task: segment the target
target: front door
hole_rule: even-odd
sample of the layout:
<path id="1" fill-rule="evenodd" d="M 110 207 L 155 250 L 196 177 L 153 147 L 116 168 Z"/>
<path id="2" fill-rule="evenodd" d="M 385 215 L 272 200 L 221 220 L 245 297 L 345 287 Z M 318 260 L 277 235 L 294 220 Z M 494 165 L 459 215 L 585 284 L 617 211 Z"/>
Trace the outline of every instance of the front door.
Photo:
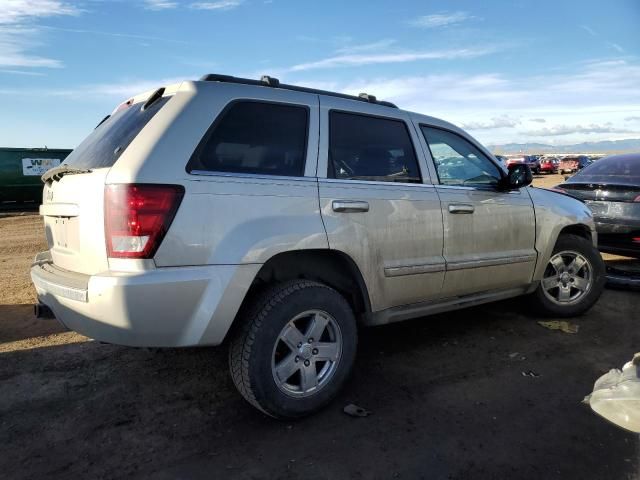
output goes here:
<path id="1" fill-rule="evenodd" d="M 446 261 L 446 271 L 443 292 L 444 298 L 494 290 L 522 287 L 531 282 L 536 260 L 535 241 L 535 216 L 532 201 L 526 189 L 510 191 L 502 191 L 497 188 L 501 175 L 499 167 L 472 142 L 455 132 L 429 125 L 420 125 L 420 129 L 427 143 L 438 178 L 437 191 L 441 199 L 444 227 L 444 257 Z"/>

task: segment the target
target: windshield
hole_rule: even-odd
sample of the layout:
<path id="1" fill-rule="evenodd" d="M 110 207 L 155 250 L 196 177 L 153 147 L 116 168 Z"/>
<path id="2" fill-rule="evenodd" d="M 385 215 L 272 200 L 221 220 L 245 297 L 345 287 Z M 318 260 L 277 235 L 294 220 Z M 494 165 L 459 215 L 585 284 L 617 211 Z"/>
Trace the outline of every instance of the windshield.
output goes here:
<path id="1" fill-rule="evenodd" d="M 118 111 L 98 125 L 94 130 L 67 158 L 63 164 L 80 169 L 93 169 L 113 166 L 119 157 L 149 121 L 166 103 L 170 97 L 163 97 L 143 110 L 142 102 L 134 104 Z"/>
<path id="2" fill-rule="evenodd" d="M 603 183 L 627 185 L 640 185 L 640 157 L 636 156 L 618 156 L 601 159 L 589 165 L 580 172 L 567 181 L 569 183 Z"/>

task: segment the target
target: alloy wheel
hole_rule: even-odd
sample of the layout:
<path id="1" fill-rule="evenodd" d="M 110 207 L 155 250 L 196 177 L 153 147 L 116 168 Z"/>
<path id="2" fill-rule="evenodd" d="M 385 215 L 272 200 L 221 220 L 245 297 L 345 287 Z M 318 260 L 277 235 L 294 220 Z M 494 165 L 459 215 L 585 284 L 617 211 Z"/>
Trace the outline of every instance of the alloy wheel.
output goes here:
<path id="1" fill-rule="evenodd" d="M 550 260 L 545 271 L 542 281 L 542 288 L 546 297 L 556 304 L 561 305 L 568 305 L 577 303 L 589 292 L 593 284 L 593 269 L 589 261 L 582 254 L 572 251 L 563 251 L 553 255 Z"/>
<path id="2" fill-rule="evenodd" d="M 326 312 L 318 310 L 308 310 L 296 316 L 287 323 L 278 336 L 272 355 L 272 372 L 274 380 L 279 389 L 289 396 L 299 397 L 313 395 L 329 383 L 338 366 L 342 351 L 342 335 L 338 324 L 334 318 Z"/>

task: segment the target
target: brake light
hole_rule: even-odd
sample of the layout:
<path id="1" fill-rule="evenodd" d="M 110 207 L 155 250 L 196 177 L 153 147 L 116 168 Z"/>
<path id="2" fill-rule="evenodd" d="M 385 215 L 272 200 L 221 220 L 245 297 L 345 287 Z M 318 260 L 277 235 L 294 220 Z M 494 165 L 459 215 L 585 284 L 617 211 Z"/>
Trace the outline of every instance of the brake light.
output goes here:
<path id="1" fill-rule="evenodd" d="M 640 195 L 639 195 L 632 201 L 635 202 L 640 202 Z"/>
<path id="2" fill-rule="evenodd" d="M 108 256 L 114 258 L 152 258 L 169 228 L 184 194 L 184 187 L 176 185 L 137 184 L 117 184 L 105 186 L 105 232 Z"/>
<path id="3" fill-rule="evenodd" d="M 560 193 L 565 194 L 567 194 L 567 191 L 557 186 L 555 187 L 553 187 L 549 188 L 549 190 Z"/>
<path id="4" fill-rule="evenodd" d="M 640 243 L 640 237 L 632 237 L 632 242 L 635 243 Z"/>

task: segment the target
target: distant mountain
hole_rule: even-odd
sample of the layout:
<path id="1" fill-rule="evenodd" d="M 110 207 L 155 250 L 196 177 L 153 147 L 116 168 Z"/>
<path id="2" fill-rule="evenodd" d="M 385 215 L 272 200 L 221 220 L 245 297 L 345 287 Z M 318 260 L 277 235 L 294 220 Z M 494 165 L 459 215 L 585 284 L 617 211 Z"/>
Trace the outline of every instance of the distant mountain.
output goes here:
<path id="1" fill-rule="evenodd" d="M 553 145 L 537 143 L 512 143 L 501 145 L 491 145 L 487 147 L 496 154 L 514 154 L 521 153 L 525 154 L 548 153 L 619 153 L 640 152 L 640 139 L 627 139 L 623 140 L 590 142 L 568 145 Z"/>

